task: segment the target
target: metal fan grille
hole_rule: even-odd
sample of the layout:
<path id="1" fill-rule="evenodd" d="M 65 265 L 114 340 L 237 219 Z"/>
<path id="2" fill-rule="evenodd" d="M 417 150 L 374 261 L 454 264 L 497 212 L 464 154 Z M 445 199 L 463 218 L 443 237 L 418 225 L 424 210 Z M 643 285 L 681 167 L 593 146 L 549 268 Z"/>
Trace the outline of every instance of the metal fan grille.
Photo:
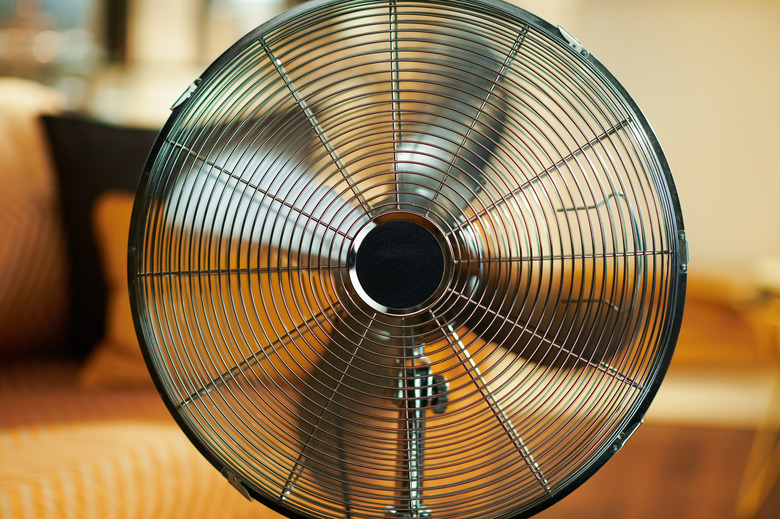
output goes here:
<path id="1" fill-rule="evenodd" d="M 685 260 L 682 221 L 667 164 L 641 113 L 601 65 L 562 33 L 524 11 L 496 2 L 346 0 L 314 2 L 288 12 L 245 37 L 205 72 L 176 106 L 151 155 L 136 199 L 131 230 L 129 276 L 137 329 L 149 367 L 173 415 L 204 455 L 242 491 L 291 516 L 312 518 L 432 517 L 461 519 L 525 516 L 556 501 L 597 469 L 637 426 L 670 360 L 682 312 Z"/>

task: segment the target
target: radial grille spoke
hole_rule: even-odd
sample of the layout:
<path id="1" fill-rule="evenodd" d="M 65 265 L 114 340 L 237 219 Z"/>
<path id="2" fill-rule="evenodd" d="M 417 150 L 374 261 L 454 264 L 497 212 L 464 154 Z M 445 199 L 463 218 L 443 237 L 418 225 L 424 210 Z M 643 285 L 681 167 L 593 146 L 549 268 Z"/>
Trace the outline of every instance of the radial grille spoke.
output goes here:
<path id="1" fill-rule="evenodd" d="M 334 146 L 312 110 L 303 96 L 295 85 L 285 69 L 281 60 L 277 58 L 265 41 L 261 37 L 260 42 L 263 49 L 269 58 L 292 95 L 294 99 L 304 113 L 325 149 L 332 159 L 333 163 L 349 186 L 363 210 L 364 214 L 370 214 L 371 208 L 365 199 L 361 190 L 356 186 L 353 178 L 344 164 L 337 150 Z"/>
<path id="2" fill-rule="evenodd" d="M 483 376 L 479 367 L 452 326 L 448 324 L 442 327 L 442 323 L 436 318 L 437 324 L 449 333 L 448 341 L 463 366 L 467 367 L 467 372 L 489 408 L 529 469 L 542 487 L 548 494 L 552 494 L 550 486 L 541 469 L 509 417 L 504 410 L 502 404 L 495 396 L 490 386 Z"/>
<path id="3" fill-rule="evenodd" d="M 528 189 L 552 173 L 561 169 L 570 161 L 580 156 L 601 142 L 610 137 L 618 131 L 626 127 L 631 123 L 630 118 L 619 122 L 605 131 L 597 137 L 578 147 L 552 165 L 540 172 L 535 174 L 529 179 L 496 200 L 491 201 L 488 205 L 468 218 L 450 232 L 456 232 L 468 225 L 472 224 L 498 207 L 511 201 L 525 190 Z"/>
<path id="4" fill-rule="evenodd" d="M 320 325 L 334 318 L 336 311 L 332 306 L 319 312 L 304 322 L 289 329 L 282 336 L 243 359 L 234 366 L 208 381 L 178 404 L 178 407 L 186 407 L 207 394 L 211 391 L 236 378 L 239 374 L 256 365 L 262 360 L 268 359 L 273 355 L 278 353 L 279 348 L 284 348 L 293 343 L 296 337 L 300 337 L 315 325 Z M 329 312 L 330 316 L 325 316 Z"/>

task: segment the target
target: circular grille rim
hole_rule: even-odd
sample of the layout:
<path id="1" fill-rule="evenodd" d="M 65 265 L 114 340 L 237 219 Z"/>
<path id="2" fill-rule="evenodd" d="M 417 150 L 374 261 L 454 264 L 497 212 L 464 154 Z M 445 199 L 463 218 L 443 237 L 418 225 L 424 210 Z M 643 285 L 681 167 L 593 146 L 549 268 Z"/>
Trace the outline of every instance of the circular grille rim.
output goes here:
<path id="1" fill-rule="evenodd" d="M 143 354 L 159 392 L 169 410 L 179 426 L 204 457 L 223 474 L 228 470 L 204 443 L 192 431 L 179 414 L 173 401 L 166 396 L 164 387 L 149 352 L 147 338 L 148 327 L 136 310 L 141 302 L 138 290 L 139 247 L 144 232 L 139 224 L 143 219 L 143 201 L 137 198 L 132 213 L 128 252 L 128 279 L 134 322 Z M 572 50 L 579 60 L 613 89 L 614 93 L 632 113 L 635 122 L 644 132 L 665 180 L 666 196 L 660 198 L 669 202 L 670 207 L 666 208 L 669 217 L 667 225 L 673 227 L 668 234 L 673 237 L 685 232 L 681 208 L 669 165 L 652 128 L 629 94 L 603 65 L 591 54 L 584 55 Z M 626 419 L 627 424 L 638 424 L 653 400 L 671 360 L 682 320 L 687 278 L 684 272 L 678 271 L 676 278 L 670 282 L 671 290 L 669 297 L 671 319 L 667 319 L 658 344 L 667 344 L 667 353 L 658 363 L 647 392 L 634 414 Z M 262 35 L 306 15 L 311 11 L 336 5 L 339 0 L 315 0 L 296 7 L 260 26 L 240 40 L 209 66 L 196 82 L 199 83 L 214 75 L 241 49 Z M 527 24 L 563 46 L 571 45 L 557 28 L 519 7 L 496 0 L 480 0 L 476 2 L 431 2 L 437 5 L 468 5 L 476 9 L 490 10 L 500 14 L 510 14 L 517 20 Z M 615 452 L 608 450 L 592 463 L 582 473 L 544 502 L 530 508 L 513 518 L 529 517 L 552 505 L 573 491 L 598 470 Z M 152 149 L 139 184 L 138 193 L 144 192 L 152 169 L 152 164 L 182 107 L 175 107 Z M 238 484 L 245 493 L 270 508 L 293 519 L 308 519 L 269 499 L 253 489 Z M 682 262 L 676 241 L 671 243 L 676 264 Z"/>

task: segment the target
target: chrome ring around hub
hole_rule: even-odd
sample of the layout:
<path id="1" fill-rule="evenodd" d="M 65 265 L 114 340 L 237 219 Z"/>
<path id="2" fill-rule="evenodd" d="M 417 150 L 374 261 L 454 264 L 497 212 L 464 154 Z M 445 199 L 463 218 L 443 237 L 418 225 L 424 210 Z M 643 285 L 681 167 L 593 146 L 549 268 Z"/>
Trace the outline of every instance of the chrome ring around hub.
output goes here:
<path id="1" fill-rule="evenodd" d="M 432 221 L 418 214 L 404 211 L 393 211 L 378 216 L 358 232 L 350 247 L 348 258 L 349 279 L 353 289 L 362 301 L 378 312 L 393 315 L 415 315 L 428 309 L 443 293 L 451 276 L 453 252 L 441 229 Z"/>

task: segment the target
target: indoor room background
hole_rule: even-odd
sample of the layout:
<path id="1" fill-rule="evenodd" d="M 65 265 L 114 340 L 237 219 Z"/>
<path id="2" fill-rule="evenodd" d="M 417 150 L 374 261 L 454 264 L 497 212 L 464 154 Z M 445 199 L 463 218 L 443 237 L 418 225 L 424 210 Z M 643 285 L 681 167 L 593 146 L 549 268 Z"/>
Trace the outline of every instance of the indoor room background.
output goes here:
<path id="1" fill-rule="evenodd" d="M 780 299 L 780 59 L 777 55 L 777 39 L 780 32 L 780 2 L 773 0 L 512 0 L 515 4 L 570 32 L 623 84 L 652 124 L 670 163 L 680 196 L 690 250 L 689 296 L 680 341 L 668 376 L 636 437 L 605 469 L 571 496 L 539 515 L 543 518 L 633 518 L 662 516 L 673 518 L 777 517 L 780 512 L 780 486 L 774 485 L 780 470 L 780 461 L 771 462 L 780 416 L 778 375 Z M 41 83 L 61 95 L 66 110 L 112 125 L 156 130 L 165 122 L 172 104 L 192 81 L 228 46 L 259 24 L 293 4 L 295 0 L 0 0 L 0 76 L 21 77 Z M 751 485 L 759 478 L 764 489 Z"/>

